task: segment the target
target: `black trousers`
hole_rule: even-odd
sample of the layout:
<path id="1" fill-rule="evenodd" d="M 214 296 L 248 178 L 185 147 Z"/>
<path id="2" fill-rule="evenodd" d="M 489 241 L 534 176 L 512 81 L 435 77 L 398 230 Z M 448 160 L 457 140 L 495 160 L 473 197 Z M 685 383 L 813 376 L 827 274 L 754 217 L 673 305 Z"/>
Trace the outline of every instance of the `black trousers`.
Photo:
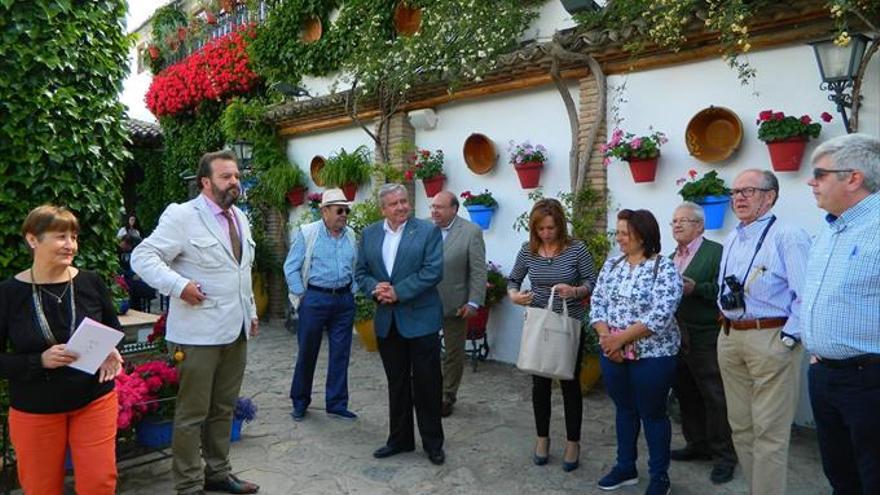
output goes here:
<path id="1" fill-rule="evenodd" d="M 880 364 L 869 364 L 841 369 L 833 369 L 821 363 L 811 364 L 808 371 L 810 399 L 815 418 L 823 469 L 833 489 L 834 495 L 864 495 L 880 493 L 880 392 Z"/>
<path id="2" fill-rule="evenodd" d="M 441 422 L 442 382 L 439 333 L 410 339 L 401 337 L 396 328 L 396 323 L 392 322 L 391 330 L 386 338 L 378 338 L 378 347 L 388 383 L 390 425 L 387 445 L 400 449 L 410 450 L 415 447 L 414 436 L 413 407 L 415 411 L 423 448 L 427 451 L 434 451 L 443 448 L 444 436 Z"/>
<path id="3" fill-rule="evenodd" d="M 560 380 L 560 387 L 562 391 L 567 441 L 579 442 L 581 437 L 583 406 L 583 400 L 579 377 L 583 352 L 584 336 L 581 335 L 573 380 Z M 537 436 L 542 437 L 548 437 L 549 433 L 551 413 L 551 393 L 552 379 L 539 376 L 532 375 L 533 380 L 532 395 L 532 400 Z"/>
<path id="4" fill-rule="evenodd" d="M 679 356 L 673 389 L 679 401 L 682 419 L 682 431 L 688 446 L 711 454 L 715 464 L 734 465 L 738 462 L 731 438 L 731 432 L 727 417 L 725 395 L 717 358 L 717 347 L 713 340 L 711 344 L 707 343 L 691 347 L 687 353 Z"/>

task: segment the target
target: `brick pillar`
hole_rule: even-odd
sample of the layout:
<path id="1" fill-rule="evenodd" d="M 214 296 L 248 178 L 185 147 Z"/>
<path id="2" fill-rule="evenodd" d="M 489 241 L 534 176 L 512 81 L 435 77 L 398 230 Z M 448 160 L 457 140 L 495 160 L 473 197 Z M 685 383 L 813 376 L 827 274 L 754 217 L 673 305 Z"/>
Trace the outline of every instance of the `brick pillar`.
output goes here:
<path id="1" fill-rule="evenodd" d="M 597 89 L 594 77 L 590 75 L 579 80 L 579 127 L 578 144 L 580 152 L 586 148 L 589 132 L 598 120 Z M 604 119 L 593 144 L 592 153 L 588 165 L 585 185 L 592 188 L 601 193 L 603 200 L 603 206 L 607 209 L 608 194 L 607 185 L 607 171 L 603 163 L 602 154 L 600 150 L 601 145 L 607 141 L 607 131 Z M 596 225 L 597 229 L 607 230 L 607 213 L 604 215 L 600 215 Z"/>
<path id="2" fill-rule="evenodd" d="M 389 158 L 383 157 L 380 150 L 376 150 L 377 161 L 381 161 L 385 158 L 387 162 L 397 169 L 401 170 L 405 169 L 408 165 L 404 151 L 408 145 L 410 147 L 414 146 L 415 136 L 415 129 L 410 123 L 406 112 L 398 112 L 391 117 L 387 123 L 388 129 L 388 140 Z M 413 181 L 404 181 L 404 185 L 407 187 L 410 203 L 415 211 L 415 202 L 414 185 Z M 376 189 L 380 186 L 382 184 L 377 184 Z M 378 182 L 374 180 L 374 185 Z"/>
<path id="3" fill-rule="evenodd" d="M 281 264 L 287 255 L 287 244 L 286 225 L 287 221 L 286 212 L 282 213 L 273 208 L 269 208 L 266 212 L 265 221 L 266 226 L 265 239 L 269 246 L 275 259 L 279 261 L 278 266 L 267 273 L 267 285 L 269 300 L 269 305 L 267 316 L 270 320 L 282 320 L 286 318 L 287 308 L 287 288 L 281 268 Z"/>

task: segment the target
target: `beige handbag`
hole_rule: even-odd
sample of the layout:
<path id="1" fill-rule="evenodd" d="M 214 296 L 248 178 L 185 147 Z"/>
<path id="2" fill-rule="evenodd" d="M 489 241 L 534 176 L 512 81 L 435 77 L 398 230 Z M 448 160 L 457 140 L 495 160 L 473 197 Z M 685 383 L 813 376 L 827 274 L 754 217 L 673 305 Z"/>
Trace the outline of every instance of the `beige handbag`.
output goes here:
<path id="1" fill-rule="evenodd" d="M 582 322 L 568 316 L 568 301 L 563 299 L 563 313 L 559 314 L 552 311 L 556 288 L 552 288 L 547 309 L 528 307 L 522 333 L 520 349 L 517 365 L 519 369 L 534 375 L 563 380 L 573 380 Z"/>

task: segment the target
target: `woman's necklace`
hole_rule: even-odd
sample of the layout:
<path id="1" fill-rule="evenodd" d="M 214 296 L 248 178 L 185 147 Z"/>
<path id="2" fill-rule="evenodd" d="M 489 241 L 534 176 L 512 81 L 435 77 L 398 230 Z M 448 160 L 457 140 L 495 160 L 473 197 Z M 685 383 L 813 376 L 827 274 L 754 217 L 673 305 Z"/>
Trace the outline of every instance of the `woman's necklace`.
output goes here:
<path id="1" fill-rule="evenodd" d="M 547 245 L 543 245 L 539 247 L 538 254 L 543 257 L 548 259 L 548 264 L 552 263 L 552 258 L 558 255 L 561 250 L 555 246 L 551 248 L 546 246 Z"/>
<path id="2" fill-rule="evenodd" d="M 32 290 L 32 297 L 37 321 L 45 339 L 50 345 L 55 345 L 58 343 L 49 326 L 48 321 L 43 310 L 41 298 L 37 289 L 33 268 L 32 266 L 30 270 Z M 70 314 L 69 336 L 73 334 L 75 330 L 76 311 L 75 304 L 75 289 L 72 275 L 68 267 L 68 285 L 64 292 L 67 293 L 69 288 Z M 57 296 L 49 291 L 49 294 L 56 298 L 60 304 L 61 298 L 65 295 Z M 40 287 L 41 291 L 44 288 Z"/>
<path id="3" fill-rule="evenodd" d="M 39 286 L 39 289 L 44 293 L 49 295 L 53 297 L 60 306 L 62 300 L 67 292 L 71 286 L 71 281 L 66 284 L 64 289 L 60 295 L 58 295 L 53 292 L 42 286 Z"/>

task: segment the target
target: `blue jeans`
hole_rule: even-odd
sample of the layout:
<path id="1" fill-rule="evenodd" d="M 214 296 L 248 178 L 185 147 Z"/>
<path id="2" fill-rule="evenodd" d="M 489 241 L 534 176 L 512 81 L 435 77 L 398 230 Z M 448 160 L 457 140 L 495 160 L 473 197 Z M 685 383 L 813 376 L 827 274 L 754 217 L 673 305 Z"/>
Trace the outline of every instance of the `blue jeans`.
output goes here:
<path id="1" fill-rule="evenodd" d="M 670 459 L 671 424 L 666 409 L 667 400 L 675 374 L 677 360 L 676 356 L 649 358 L 615 363 L 601 355 L 600 362 L 605 386 L 616 407 L 617 463 L 618 467 L 626 471 L 635 471 L 637 456 L 637 441 L 641 423 L 644 427 L 649 454 L 648 468 L 651 478 L 667 475 Z"/>
<path id="2" fill-rule="evenodd" d="M 290 393 L 294 409 L 305 410 L 311 401 L 313 379 L 323 333 L 327 330 L 329 343 L 329 359 L 325 395 L 325 407 L 327 411 L 347 410 L 348 406 L 347 368 L 349 364 L 355 308 L 353 293 L 332 294 L 308 289 L 302 298 L 299 310 L 299 325 L 297 333 L 298 351 Z"/>
<path id="3" fill-rule="evenodd" d="M 808 376 L 810 397 L 816 423 L 819 445 L 824 471 L 832 486 L 834 495 L 855 495 L 880 493 L 880 399 L 880 364 L 869 364 L 841 369 L 833 369 L 821 363 L 810 365 Z"/>

